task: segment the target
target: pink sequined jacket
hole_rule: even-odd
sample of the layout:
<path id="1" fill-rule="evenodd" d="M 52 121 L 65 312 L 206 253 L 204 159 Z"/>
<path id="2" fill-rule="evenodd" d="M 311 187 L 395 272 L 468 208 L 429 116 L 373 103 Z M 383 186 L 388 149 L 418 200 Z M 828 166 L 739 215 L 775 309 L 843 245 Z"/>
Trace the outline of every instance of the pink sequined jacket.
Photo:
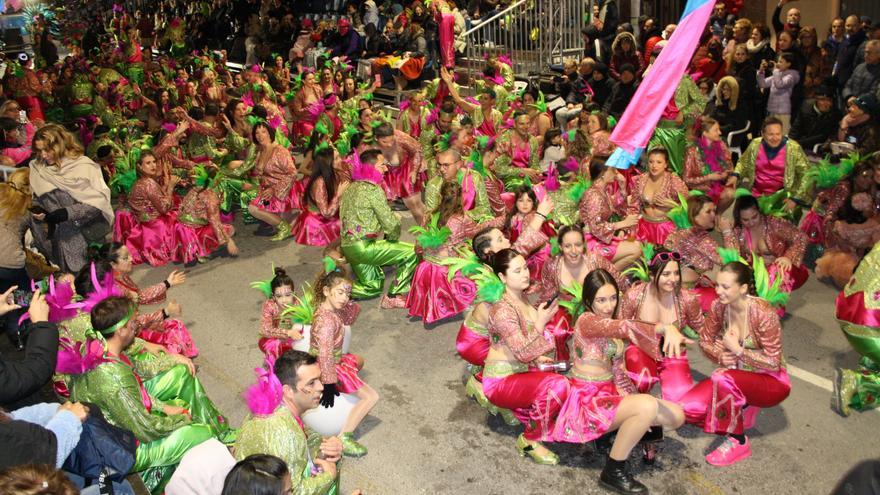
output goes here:
<path id="1" fill-rule="evenodd" d="M 258 159 L 255 171 L 259 177 L 260 185 L 260 190 L 259 197 L 266 198 L 274 197 L 280 200 L 284 199 L 289 193 L 297 174 L 297 170 L 293 159 L 289 151 L 281 145 L 274 145 L 268 160 L 261 166 Z"/>
<path id="2" fill-rule="evenodd" d="M 139 222 L 147 222 L 155 219 L 167 213 L 172 209 L 173 203 L 172 194 L 165 191 L 156 180 L 150 177 L 142 177 L 137 180 L 131 190 L 128 197 L 128 206 Z"/>
<path id="3" fill-rule="evenodd" d="M 746 348 L 739 360 L 740 364 L 749 368 L 766 371 L 776 371 L 784 366 L 782 347 L 782 329 L 776 310 L 765 301 L 755 297 L 749 296 L 747 313 L 748 317 L 749 334 L 742 346 Z M 704 353 L 716 363 L 720 363 L 720 358 L 726 348 L 723 342 L 723 337 L 728 325 L 728 307 L 716 299 L 707 315 L 704 328 L 700 333 L 700 346 Z"/>
<path id="4" fill-rule="evenodd" d="M 674 324 L 679 330 L 687 326 L 697 332 L 704 326 L 704 318 L 700 304 L 699 297 L 686 290 L 680 290 L 675 298 L 676 320 Z M 634 285 L 627 290 L 621 302 L 619 311 L 621 319 L 630 320 L 638 320 L 641 308 L 647 293 L 648 282 L 641 282 Z"/>
<path id="5" fill-rule="evenodd" d="M 590 234 L 603 243 L 608 244 L 614 241 L 615 229 L 611 220 L 612 215 L 616 215 L 622 218 L 627 215 L 628 206 L 622 194 L 616 193 L 612 194 L 607 192 L 604 188 L 594 185 L 585 194 L 579 207 L 580 217 Z"/>
<path id="6" fill-rule="evenodd" d="M 713 181 L 708 178 L 705 172 L 705 164 L 700 150 L 697 144 L 688 147 L 685 156 L 683 179 L 685 183 L 690 189 L 708 192 Z M 720 143 L 724 151 L 724 157 L 722 161 L 724 170 L 732 170 L 732 159 L 729 151 L 724 143 Z"/>
<path id="7" fill-rule="evenodd" d="M 808 241 L 807 236 L 791 222 L 777 217 L 767 216 L 765 220 L 764 231 L 765 243 L 769 252 L 755 254 L 771 255 L 775 258 L 784 257 L 788 258 L 794 267 L 802 264 Z M 723 232 L 724 244 L 726 248 L 736 248 L 745 259 L 751 259 L 751 251 L 758 249 L 753 244 L 747 229 L 736 227 L 731 230 Z"/>
<path id="8" fill-rule="evenodd" d="M 681 255 L 683 262 L 701 274 L 711 270 L 717 265 L 721 266 L 721 258 L 717 251 L 718 245 L 706 230 L 695 226 L 687 229 L 675 231 L 670 234 L 664 244 L 665 249 L 677 252 Z"/>
<path id="9" fill-rule="evenodd" d="M 659 342 L 654 331 L 655 325 L 631 320 L 603 318 L 588 311 L 579 317 L 575 324 L 573 344 L 573 358 L 576 364 L 607 367 L 610 361 L 613 376 L 613 380 L 620 394 L 635 393 L 635 389 L 626 372 L 623 356 L 624 346 L 619 340 L 630 341 L 653 356 L 659 355 Z"/>
<path id="10" fill-rule="evenodd" d="M 228 237 L 221 221 L 220 214 L 220 199 L 215 191 L 208 189 L 191 189 L 184 198 L 181 203 L 178 218 L 181 223 L 195 227 L 199 227 L 205 225 L 211 225 L 212 229 L 219 240 L 223 241 Z"/>
<path id="11" fill-rule="evenodd" d="M 118 288 L 122 290 L 125 296 L 139 305 L 150 305 L 162 303 L 166 300 L 167 288 L 164 282 L 152 285 L 144 289 L 139 288 L 129 275 L 125 275 L 115 274 L 114 280 Z M 135 319 L 135 325 L 140 328 L 149 328 L 163 321 L 165 317 L 162 309 L 156 311 L 141 313 L 139 312 Z"/>
<path id="12" fill-rule="evenodd" d="M 328 198 L 328 191 L 323 177 L 317 177 L 311 185 L 311 190 L 306 192 L 307 196 L 306 199 L 311 207 L 316 207 L 318 212 L 325 218 L 331 218 L 336 217 L 338 213 L 340 197 L 339 188 L 338 184 L 333 198 Z"/>
<path id="13" fill-rule="evenodd" d="M 490 310 L 489 325 L 488 329 L 492 345 L 502 344 L 508 348 L 520 363 L 528 364 L 539 357 L 555 350 L 555 344 L 546 338 L 543 333 L 536 329 L 533 322 L 527 320 L 517 307 L 506 299 L 510 296 L 505 295 L 502 299 L 493 305 Z"/>
<path id="14" fill-rule="evenodd" d="M 687 197 L 689 191 L 687 185 L 676 175 L 667 171 L 661 185 L 654 193 L 652 197 L 648 198 L 645 194 L 645 189 L 649 179 L 649 174 L 642 174 L 634 178 L 631 194 L 633 199 L 630 203 L 630 209 L 629 213 L 639 213 L 649 207 L 660 209 L 665 211 L 670 208 L 663 204 L 669 199 L 678 203 L 679 199 L 678 195 L 681 194 Z"/>
<path id="15" fill-rule="evenodd" d="M 262 306 L 260 322 L 260 336 L 267 338 L 288 338 L 287 330 L 282 327 L 281 315 L 281 310 L 275 300 L 270 298 Z"/>
<path id="16" fill-rule="evenodd" d="M 338 311 L 326 310 L 319 307 L 314 316 L 311 331 L 310 354 L 316 356 L 321 372 L 321 381 L 325 384 L 337 383 L 336 364 L 342 356 L 342 347 L 344 335 L 344 326 L 353 324 L 360 311 L 360 305 L 354 302 L 349 302 L 345 307 Z"/>

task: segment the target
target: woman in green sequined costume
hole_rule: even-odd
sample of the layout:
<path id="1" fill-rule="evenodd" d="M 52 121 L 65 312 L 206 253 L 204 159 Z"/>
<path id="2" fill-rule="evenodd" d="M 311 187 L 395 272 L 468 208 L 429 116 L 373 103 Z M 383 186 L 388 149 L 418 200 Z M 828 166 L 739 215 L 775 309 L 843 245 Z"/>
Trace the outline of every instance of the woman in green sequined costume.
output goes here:
<path id="1" fill-rule="evenodd" d="M 838 295 L 836 317 L 845 336 L 855 351 L 861 356 L 858 370 L 838 368 L 835 372 L 834 389 L 831 403 L 834 410 L 844 416 L 848 416 L 852 410 L 862 411 L 878 407 L 880 394 L 880 302 L 877 297 L 880 293 L 880 243 L 877 243 L 861 262 L 844 290 Z"/>

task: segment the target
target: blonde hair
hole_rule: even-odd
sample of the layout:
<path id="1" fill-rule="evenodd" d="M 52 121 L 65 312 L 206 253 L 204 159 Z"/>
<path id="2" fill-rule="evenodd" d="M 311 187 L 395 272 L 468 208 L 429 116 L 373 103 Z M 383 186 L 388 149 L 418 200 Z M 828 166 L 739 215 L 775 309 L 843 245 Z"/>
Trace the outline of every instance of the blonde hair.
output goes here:
<path id="1" fill-rule="evenodd" d="M 738 102 L 739 90 L 739 85 L 736 79 L 731 76 L 725 76 L 720 80 L 716 89 L 716 106 L 720 106 L 722 103 L 722 89 L 727 85 L 730 89 L 731 93 L 729 103 L 730 110 L 735 110 Z"/>
<path id="2" fill-rule="evenodd" d="M 734 27 L 739 27 L 746 30 L 746 34 L 750 35 L 753 28 L 752 22 L 746 18 L 740 18 L 735 21 Z"/>
<path id="3" fill-rule="evenodd" d="M 5 183 L 0 183 L 0 216 L 3 220 L 10 221 L 24 216 L 31 204 L 31 193 L 29 183 L 29 169 L 25 168 L 16 170 L 10 175 Z"/>
<path id="4" fill-rule="evenodd" d="M 79 492 L 68 478 L 62 472 L 47 465 L 30 464 L 6 469 L 0 472 L 0 493 L 13 493 L 19 495 L 77 495 Z"/>
<path id="5" fill-rule="evenodd" d="M 37 130 L 33 138 L 33 142 L 36 147 L 36 142 L 42 142 L 45 149 L 54 153 L 56 160 L 60 160 L 63 158 L 69 158 L 73 159 L 78 158 L 84 154 L 84 148 L 73 134 L 58 124 L 48 124 Z"/>
<path id="6" fill-rule="evenodd" d="M 0 106 L 0 116 L 4 115 L 9 111 L 9 107 L 15 105 L 19 107 L 21 110 L 21 106 L 15 100 L 11 99 L 4 101 Z"/>

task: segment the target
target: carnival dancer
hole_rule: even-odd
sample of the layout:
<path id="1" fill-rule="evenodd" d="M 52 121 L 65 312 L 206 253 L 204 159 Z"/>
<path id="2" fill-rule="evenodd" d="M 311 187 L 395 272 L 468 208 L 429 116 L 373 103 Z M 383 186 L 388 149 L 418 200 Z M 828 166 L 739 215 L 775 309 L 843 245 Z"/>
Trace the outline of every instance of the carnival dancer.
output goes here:
<path id="1" fill-rule="evenodd" d="M 491 88 L 483 88 L 478 95 L 479 104 L 471 103 L 460 96 L 457 86 L 454 82 L 452 73 L 446 68 L 441 68 L 440 77 L 446 84 L 454 101 L 462 111 L 469 116 L 478 135 L 494 138 L 501 132 L 504 116 L 496 107 L 497 95 Z"/>
<path id="2" fill-rule="evenodd" d="M 416 269 L 406 304 L 410 315 L 422 318 L 426 325 L 451 317 L 465 311 L 474 299 L 476 290 L 474 283 L 453 269 L 452 273 L 441 261 L 467 248 L 466 242 L 478 232 L 489 226 L 498 226 L 503 222 L 503 218 L 492 219 L 479 224 L 463 210 L 462 187 L 454 178 L 441 184 L 439 194 L 439 204 L 429 212 L 429 219 L 426 226 L 411 229 L 411 232 L 419 234 L 417 240 L 423 251 L 423 259 Z M 448 155 L 444 154 L 441 158 L 440 171 L 445 174 L 451 165 L 444 161 Z"/>
<path id="3" fill-rule="evenodd" d="M 700 137 L 686 149 L 684 160 L 684 169 L 682 177 L 686 185 L 693 190 L 698 190 L 706 194 L 716 202 L 719 211 L 723 213 L 732 203 L 734 199 L 734 190 L 732 185 L 727 185 L 727 180 L 733 169 L 733 164 L 730 153 L 722 139 L 721 129 L 719 123 L 711 117 L 702 117 L 700 123 Z"/>
<path id="4" fill-rule="evenodd" d="M 332 147 L 324 146 L 315 151 L 311 167 L 313 171 L 306 187 L 306 193 L 303 202 L 305 206 L 300 214 L 292 225 L 295 240 L 298 244 L 316 246 L 330 247 L 337 246 L 340 236 L 339 203 L 343 193 L 351 183 L 340 173 L 343 165 L 341 157 Z"/>
<path id="5" fill-rule="evenodd" d="M 848 416 L 852 410 L 863 411 L 878 407 L 880 403 L 877 398 L 880 393 L 880 323 L 880 312 L 874 296 L 880 288 L 880 242 L 862 260 L 850 281 L 838 296 L 836 302 L 836 317 L 846 338 L 855 351 L 861 356 L 857 370 L 839 368 L 835 370 L 834 390 L 831 399 L 831 409 L 844 416 Z"/>
<path id="6" fill-rule="evenodd" d="M 691 328 L 689 333 L 696 336 L 704 324 L 703 316 L 698 297 L 681 287 L 681 255 L 673 251 L 647 249 L 641 265 L 630 270 L 640 281 L 628 289 L 623 297 L 620 312 L 621 318 L 664 325 L 666 338 L 680 335 L 685 328 Z M 640 393 L 647 393 L 659 380 L 663 399 L 675 401 L 694 385 L 685 351 L 681 351 L 680 356 L 654 359 L 637 347 L 629 346 L 626 352 L 626 364 L 628 373 Z"/>
<path id="7" fill-rule="evenodd" d="M 287 148 L 275 142 L 275 133 L 266 122 L 258 122 L 253 128 L 252 137 L 257 150 L 255 158 L 254 173 L 260 179 L 259 191 L 256 197 L 248 206 L 248 211 L 256 218 L 277 229 L 272 241 L 281 241 L 293 235 L 288 221 L 299 205 L 299 199 L 293 186 L 297 171 L 293 158 Z"/>
<path id="8" fill-rule="evenodd" d="M 554 363 L 554 359 L 548 356 L 555 352 L 555 344 L 543 334 L 546 325 L 557 309 L 557 304 L 543 304 L 536 308 L 529 303 L 524 294 L 530 283 L 525 258 L 512 249 L 504 249 L 490 256 L 490 265 L 505 287 L 503 297 L 491 307 L 488 329 L 492 343 L 487 356 L 483 373 L 483 390 L 489 401 L 496 406 L 511 410 L 525 427 L 525 432 L 518 437 L 516 444 L 521 456 L 529 455 L 537 464 L 557 465 L 559 457 L 539 442 L 554 440 L 552 435 L 557 414 L 568 397 L 569 381 L 561 375 L 537 370 L 536 365 Z"/>
<path id="9" fill-rule="evenodd" d="M 308 495 L 332 495 L 338 492 L 338 479 L 337 462 L 342 458 L 342 444 L 337 437 L 324 438 L 304 425 L 301 418 L 304 413 L 319 406 L 323 391 L 321 372 L 315 357 L 301 351 L 291 350 L 281 355 L 276 362 L 268 362 L 266 370 L 257 368 L 258 381 L 246 391 L 245 395 L 250 413 L 241 426 L 234 449 L 236 459 L 243 459 L 254 454 L 274 455 L 285 462 L 290 472 L 291 489 L 293 493 Z"/>
<path id="10" fill-rule="evenodd" d="M 658 337 L 666 326 L 616 318 L 619 293 L 615 278 L 602 268 L 590 272 L 584 280 L 581 300 L 585 311 L 575 323 L 573 367 L 568 375 L 571 385 L 568 399 L 557 417 L 554 433 L 555 440 L 576 443 L 591 442 L 612 431 L 617 432 L 599 479 L 600 485 L 617 493 L 630 494 L 647 493 L 648 489 L 626 470 L 626 460 L 649 429 L 676 429 L 684 423 L 684 413 L 679 405 L 647 394 L 635 394 L 624 370 L 623 359 L 625 341 L 630 341 L 630 347 L 639 345 L 656 355 L 661 351 Z M 682 341 L 680 335 L 664 335 L 663 351 L 675 356 Z"/>
<path id="11" fill-rule="evenodd" d="M 668 214 L 678 229 L 668 236 L 664 246 L 667 250 L 680 253 L 681 259 L 681 284 L 699 295 L 701 306 L 704 312 L 709 310 L 711 303 L 718 297 L 715 291 L 714 276 L 722 264 L 718 251 L 719 245 L 710 234 L 716 228 L 717 208 L 711 197 L 704 195 L 695 195 L 688 198 L 683 206 L 674 208 Z"/>
<path id="12" fill-rule="evenodd" d="M 125 245 L 113 244 L 96 248 L 91 256 L 96 260 L 94 266 L 97 280 L 101 279 L 106 272 L 112 271 L 115 284 L 124 295 L 139 305 L 150 305 L 164 302 L 169 289 L 186 282 L 186 273 L 173 270 L 163 282 L 141 289 L 131 278 L 133 263 L 130 253 Z M 182 308 L 176 301 L 171 300 L 164 309 L 138 315 L 139 337 L 147 341 L 162 345 L 170 352 L 192 357 L 197 356 L 199 352 L 188 330 L 183 322 L 173 317 L 180 316 Z M 85 279 L 90 275 L 91 267 L 86 267 L 78 274 L 77 279 Z"/>
<path id="13" fill-rule="evenodd" d="M 753 263 L 753 256 L 760 256 L 768 267 L 772 284 L 777 277 L 782 277 L 781 290 L 786 293 L 790 293 L 803 285 L 809 276 L 809 272 L 802 264 L 808 241 L 806 235 L 793 224 L 782 218 L 763 214 L 758 202 L 753 196 L 745 195 L 738 198 L 734 204 L 733 221 L 724 217 L 718 221 L 724 241 L 725 248 L 736 249 L 743 258 Z M 784 315 L 784 308 L 779 309 Z"/>
<path id="14" fill-rule="evenodd" d="M 321 274 L 314 288 L 316 309 L 312 326 L 309 353 L 316 357 L 321 371 L 321 381 L 324 386 L 320 404 L 326 408 L 333 407 L 335 398 L 341 392 L 355 395 L 359 398 L 346 419 L 339 436 L 343 446 L 343 452 L 345 456 L 359 457 L 367 454 L 367 448 L 355 440 L 353 432 L 379 400 L 379 394 L 358 376 L 358 371 L 363 368 L 364 360 L 358 355 L 341 353 L 345 326 L 352 326 L 360 311 L 360 305 L 350 300 L 352 284 L 343 271 L 335 266 L 331 259 L 325 259 L 326 273 Z"/>
<path id="15" fill-rule="evenodd" d="M 667 216 L 668 211 L 677 205 L 678 195 L 688 195 L 688 189 L 684 182 L 676 175 L 668 169 L 669 161 L 669 155 L 667 150 L 663 148 L 653 148 L 648 153 L 648 172 L 635 177 L 631 192 L 634 201 L 638 206 L 638 211 L 641 215 L 636 233 L 636 238 L 641 241 L 662 245 L 670 233 L 675 230 L 675 225 Z"/>
<path id="16" fill-rule="evenodd" d="M 352 169 L 352 183 L 344 192 L 340 201 L 340 212 L 342 239 L 341 251 L 349 263 L 356 278 L 352 293 L 355 298 L 369 298 L 381 295 L 384 283 L 383 266 L 397 266 L 396 281 L 381 302 L 384 309 L 405 307 L 405 295 L 409 290 L 412 276 L 418 261 L 413 245 L 398 241 L 400 234 L 400 219 L 391 211 L 381 187 L 384 172 L 388 171 L 388 163 L 380 150 L 368 150 L 361 153 Z"/>
<path id="17" fill-rule="evenodd" d="M 523 185 L 527 177 L 533 183 L 540 182 L 541 174 L 539 165 L 540 155 L 540 146 L 537 138 L 529 133 L 530 120 L 527 114 L 520 112 L 515 112 L 513 117 L 514 121 L 514 127 L 501 133 L 496 142 L 496 156 L 494 162 L 494 169 L 496 174 L 504 183 L 506 190 L 511 191 Z"/>
<path id="18" fill-rule="evenodd" d="M 577 314 L 577 308 L 568 304 L 579 298 L 583 280 L 590 272 L 601 268 L 614 276 L 618 286 L 626 287 L 628 283 L 611 262 L 597 253 L 585 251 L 585 243 L 582 225 L 577 224 L 564 226 L 560 229 L 556 240 L 558 248 L 561 252 L 548 260 L 543 266 L 540 279 L 540 292 L 539 301 L 545 302 L 557 297 L 560 299 L 560 308 L 550 321 L 545 330 L 555 338 L 557 351 L 556 360 L 568 361 L 570 356 L 568 341 L 573 330 L 573 316 L 571 309 Z"/>
<path id="19" fill-rule="evenodd" d="M 585 225 L 585 238 L 588 250 L 596 252 L 612 262 L 618 270 L 623 270 L 635 261 L 641 254 L 641 246 L 632 233 L 639 220 L 638 214 L 628 212 L 626 193 L 626 178 L 614 168 L 606 166 L 605 161 L 599 158 L 593 158 L 589 168 L 592 184 L 582 198 L 579 209 L 581 222 Z"/>
<path id="20" fill-rule="evenodd" d="M 437 154 L 437 175 L 429 179 L 425 188 L 425 199 L 424 203 L 427 211 L 434 212 L 439 208 L 442 196 L 441 187 L 446 182 L 457 182 L 460 187 L 462 208 L 466 215 L 476 222 L 482 222 L 493 218 L 483 178 L 478 172 L 465 166 L 461 152 L 451 147 Z"/>
<path id="21" fill-rule="evenodd" d="M 453 101 L 444 101 L 441 105 L 434 108 L 425 120 L 425 125 L 423 125 L 418 139 L 421 147 L 422 157 L 428 177 L 435 177 L 437 173 L 436 166 L 436 152 L 435 145 L 444 135 L 456 133 L 460 127 L 460 125 L 456 117 L 456 107 Z"/>
<path id="22" fill-rule="evenodd" d="M 194 368 L 178 365 L 166 372 L 145 380 L 134 372 L 131 360 L 126 352 L 138 331 L 135 315 L 137 305 L 127 298 L 110 296 L 96 304 L 91 311 L 91 319 L 94 330 L 102 335 L 106 342 L 106 349 L 98 347 L 100 355 L 90 360 L 90 366 L 72 380 L 71 401 L 92 403 L 99 406 L 110 422 L 133 433 L 139 442 L 133 471 L 138 472 L 152 493 L 161 493 L 175 466 L 189 449 L 212 437 L 228 442 L 234 440 L 235 431 L 230 429 L 227 422 L 207 396 L 203 387 L 194 374 Z"/>
<path id="23" fill-rule="evenodd" d="M 321 103 L 325 95 L 319 83 L 317 82 L 316 75 L 313 70 L 308 69 L 302 76 L 302 86 L 296 90 L 295 96 L 291 99 L 289 107 L 294 123 L 294 142 L 305 140 L 311 135 L 314 125 L 313 115 L 311 111 L 311 107 Z"/>
<path id="24" fill-rule="evenodd" d="M 417 140 L 401 131 L 396 131 L 389 123 L 381 123 L 373 131 L 376 147 L 381 151 L 388 165 L 388 172 L 384 173 L 382 186 L 389 201 L 401 199 L 412 214 L 415 221 L 419 224 L 423 223 L 424 209 L 420 194 L 424 184 L 424 175 L 422 155 Z"/>
<path id="25" fill-rule="evenodd" d="M 812 188 L 805 175 L 810 165 L 803 150 L 797 142 L 782 133 L 783 123 L 775 117 L 767 117 L 762 125 L 762 137 L 754 138 L 738 160 L 734 173 L 728 180 L 728 187 L 742 187 L 751 191 L 755 197 L 770 196 L 766 199 L 771 205 L 771 211 L 783 213 L 791 219 L 797 219 L 799 215 L 798 207 L 810 207 Z"/>
<path id="26" fill-rule="evenodd" d="M 722 444 L 706 456 L 706 462 L 716 466 L 728 466 L 751 456 L 751 447 L 744 431 L 754 426 L 760 408 L 777 406 L 789 395 L 791 386 L 783 356 L 781 323 L 775 311 L 769 303 L 752 295 L 752 271 L 742 262 L 731 262 L 724 265 L 717 277 L 718 298 L 705 318 L 705 324 L 700 335 L 700 346 L 704 354 L 719 365 L 709 378 L 699 383 L 679 400 L 685 411 L 687 422 L 703 426 L 704 431 L 727 436 Z"/>
<path id="27" fill-rule="evenodd" d="M 274 360 L 288 350 L 292 349 L 295 342 L 303 338 L 302 332 L 303 328 L 301 324 L 295 323 L 291 317 L 285 314 L 285 310 L 294 304 L 295 299 L 294 282 L 286 273 L 284 269 L 275 267 L 273 271 L 273 277 L 267 280 L 254 282 L 250 285 L 260 291 L 268 298 L 262 305 L 260 321 L 260 338 L 258 346 L 268 359 Z"/>
<path id="28" fill-rule="evenodd" d="M 193 168 L 193 185 L 181 202 L 175 229 L 176 247 L 175 260 L 185 263 L 190 263 L 196 260 L 202 262 L 218 248 L 225 245 L 229 255 L 234 257 L 238 255 L 238 248 L 233 238 L 234 230 L 233 225 L 221 223 L 220 198 L 216 190 L 222 178 L 216 170 L 209 170 L 201 166 Z"/>
<path id="29" fill-rule="evenodd" d="M 422 129 L 427 127 L 426 121 L 431 112 L 425 100 L 425 96 L 422 91 L 418 91 L 411 94 L 406 101 L 401 102 L 400 109 L 400 113 L 396 122 L 395 128 L 404 132 L 418 139 L 422 133 Z"/>

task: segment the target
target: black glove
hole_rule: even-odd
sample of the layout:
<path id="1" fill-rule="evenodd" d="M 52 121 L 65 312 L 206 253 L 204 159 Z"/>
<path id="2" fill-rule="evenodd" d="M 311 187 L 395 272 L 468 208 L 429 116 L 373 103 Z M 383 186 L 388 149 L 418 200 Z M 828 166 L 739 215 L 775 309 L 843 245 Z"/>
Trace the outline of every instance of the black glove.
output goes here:
<path id="1" fill-rule="evenodd" d="M 54 233 L 57 225 L 58 224 L 67 220 L 68 218 L 68 211 L 64 208 L 60 208 L 58 209 L 46 214 L 45 219 L 48 225 L 48 236 L 50 239 L 54 237 Z"/>
<path id="2" fill-rule="evenodd" d="M 45 221 L 48 223 L 52 223 L 56 224 L 64 222 L 68 219 L 68 211 L 64 208 L 60 208 L 58 209 L 46 214 Z"/>
<path id="3" fill-rule="evenodd" d="M 320 402 L 320 405 L 326 408 L 332 408 L 334 404 L 334 400 L 335 396 L 339 396 L 340 394 L 337 390 L 336 383 L 332 384 L 325 384 Z"/>

